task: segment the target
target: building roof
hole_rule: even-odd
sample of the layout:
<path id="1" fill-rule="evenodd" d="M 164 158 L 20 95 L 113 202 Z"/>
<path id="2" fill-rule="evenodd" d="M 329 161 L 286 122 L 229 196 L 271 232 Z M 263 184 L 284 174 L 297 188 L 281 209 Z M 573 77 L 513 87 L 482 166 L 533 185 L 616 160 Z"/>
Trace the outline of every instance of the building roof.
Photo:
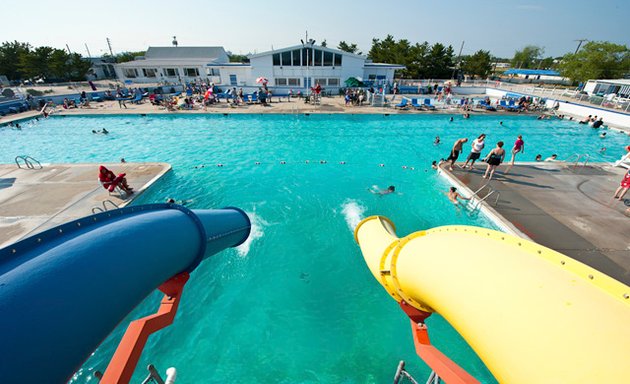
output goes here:
<path id="1" fill-rule="evenodd" d="M 602 83 L 606 83 L 622 85 L 630 85 L 630 79 L 599 79 L 595 80 L 588 80 L 590 81 Z"/>
<path id="2" fill-rule="evenodd" d="M 559 72 L 553 70 L 525 69 L 509 69 L 503 73 L 506 75 L 514 74 L 517 75 L 519 74 L 524 75 L 534 75 L 557 76 L 561 76 Z"/>
<path id="3" fill-rule="evenodd" d="M 287 51 L 304 48 L 308 45 L 298 45 L 276 49 L 255 54 L 251 55 L 247 55 L 249 59 L 266 56 L 285 51 Z M 319 46 L 314 44 L 312 48 L 344 55 L 347 56 L 363 59 L 365 60 L 366 56 L 351 53 L 332 48 Z"/>
<path id="4" fill-rule="evenodd" d="M 403 69 L 407 68 L 403 65 L 397 64 L 384 63 L 380 63 L 366 62 L 363 67 L 371 67 L 386 68 Z"/>
<path id="5" fill-rule="evenodd" d="M 164 60 L 173 59 L 202 59 L 208 61 L 224 60 L 228 57 L 223 47 L 149 47 L 144 56 L 147 59 L 160 59 Z"/>

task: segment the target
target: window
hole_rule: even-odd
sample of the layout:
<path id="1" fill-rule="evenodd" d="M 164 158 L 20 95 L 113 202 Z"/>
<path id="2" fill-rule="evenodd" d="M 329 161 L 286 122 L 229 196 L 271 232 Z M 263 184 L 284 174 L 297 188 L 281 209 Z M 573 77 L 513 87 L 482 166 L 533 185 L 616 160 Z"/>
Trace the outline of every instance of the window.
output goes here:
<path id="1" fill-rule="evenodd" d="M 280 66 L 280 54 L 278 53 L 274 54 L 273 54 L 272 58 L 273 64 L 273 66 Z"/>
<path id="2" fill-rule="evenodd" d="M 333 64 L 333 53 L 331 52 L 324 51 L 324 61 L 323 59 L 324 64 L 322 65 L 327 66 L 332 66 Z"/>
<path id="3" fill-rule="evenodd" d="M 197 68 L 184 68 L 184 75 L 188 77 L 197 77 L 199 76 L 199 72 Z"/>
<path id="4" fill-rule="evenodd" d="M 315 84 L 319 84 L 318 83 L 323 87 L 325 87 L 327 84 L 327 79 L 325 78 L 315 78 L 314 81 Z"/>
<path id="5" fill-rule="evenodd" d="M 276 78 L 275 81 L 276 86 L 286 86 L 287 84 L 287 79 L 285 78 Z"/>
<path id="6" fill-rule="evenodd" d="M 136 78 L 137 76 L 137 70 L 134 68 L 124 68 L 123 71 L 123 75 L 128 78 Z"/>
<path id="7" fill-rule="evenodd" d="M 281 53 L 281 61 L 283 66 L 290 66 L 292 61 L 291 58 L 291 51 L 286 51 Z"/>
<path id="8" fill-rule="evenodd" d="M 314 53 L 314 65 L 317 66 L 322 66 L 322 53 L 324 53 L 320 50 L 317 49 L 313 51 Z"/>
<path id="9" fill-rule="evenodd" d="M 291 86 L 300 86 L 300 79 L 298 78 L 288 78 L 288 85 Z"/>
<path id="10" fill-rule="evenodd" d="M 220 76 L 220 70 L 217 68 L 206 68 L 207 77 L 208 76 Z"/>
<path id="11" fill-rule="evenodd" d="M 308 48 L 303 48 L 302 53 L 302 66 L 312 66 L 313 64 L 313 53 L 312 49 Z"/>
<path id="12" fill-rule="evenodd" d="M 368 80 L 374 80 L 376 79 L 376 75 L 374 74 L 369 74 L 368 76 Z"/>
<path id="13" fill-rule="evenodd" d="M 328 81 L 328 86 L 339 86 L 340 82 L 339 83 L 339 78 L 329 78 Z"/>
<path id="14" fill-rule="evenodd" d="M 237 85 L 237 76 L 233 74 L 231 74 L 229 75 L 230 81 L 230 85 L 235 86 Z"/>
<path id="15" fill-rule="evenodd" d="M 165 68 L 164 71 L 166 77 L 175 77 L 179 76 L 179 72 L 178 72 L 177 68 Z"/>
<path id="16" fill-rule="evenodd" d="M 341 66 L 342 64 L 342 55 L 340 54 L 335 54 L 334 57 L 334 66 Z"/>
<path id="17" fill-rule="evenodd" d="M 295 66 L 300 66 L 301 60 L 300 48 L 292 51 L 292 65 Z"/>
<path id="18" fill-rule="evenodd" d="M 157 70 L 153 68 L 144 68 L 142 69 L 144 77 L 155 78 L 157 75 Z"/>

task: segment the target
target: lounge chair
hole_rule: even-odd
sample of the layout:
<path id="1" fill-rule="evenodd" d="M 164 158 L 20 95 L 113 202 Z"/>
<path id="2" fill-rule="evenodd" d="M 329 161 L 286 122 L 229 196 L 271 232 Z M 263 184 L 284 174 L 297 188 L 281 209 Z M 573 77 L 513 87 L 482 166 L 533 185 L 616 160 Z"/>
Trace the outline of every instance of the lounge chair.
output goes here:
<path id="1" fill-rule="evenodd" d="M 416 98 L 412 98 L 411 101 L 411 106 L 418 110 L 424 109 L 422 105 L 418 103 L 418 99 Z"/>
<path id="2" fill-rule="evenodd" d="M 407 109 L 408 107 L 408 99 L 406 98 L 402 98 L 401 102 L 398 104 L 394 105 L 394 108 L 401 109 Z"/>
<path id="3" fill-rule="evenodd" d="M 434 110 L 436 109 L 435 106 L 431 105 L 431 100 L 429 98 L 425 98 L 423 102 L 423 107 L 429 110 Z"/>
<path id="4" fill-rule="evenodd" d="M 104 185 L 104 184 L 99 178 L 98 180 L 99 184 L 105 189 L 108 191 L 110 197 L 111 196 L 114 194 L 116 194 L 121 198 L 123 198 L 127 196 L 129 194 L 123 190 L 120 186 L 117 185 L 114 189 L 110 191 L 108 186 Z"/>
<path id="5" fill-rule="evenodd" d="M 508 106 L 505 100 L 501 100 L 499 105 L 498 106 L 497 105 L 498 109 L 503 109 L 507 110 L 508 108 Z"/>
<path id="6" fill-rule="evenodd" d="M 514 100 L 510 100 L 507 106 L 507 109 L 512 111 L 516 111 L 520 109 L 521 107 L 520 105 L 516 105 Z"/>

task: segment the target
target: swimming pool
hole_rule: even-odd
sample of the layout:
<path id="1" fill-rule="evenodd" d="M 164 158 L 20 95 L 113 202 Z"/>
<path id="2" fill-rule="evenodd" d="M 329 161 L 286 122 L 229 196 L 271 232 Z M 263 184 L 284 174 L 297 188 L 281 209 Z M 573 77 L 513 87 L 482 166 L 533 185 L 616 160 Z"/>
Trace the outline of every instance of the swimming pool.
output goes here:
<path id="1" fill-rule="evenodd" d="M 353 239 L 351 227 L 361 217 L 381 213 L 396 222 L 399 235 L 437 225 L 468 224 L 494 227 L 485 217 L 470 217 L 456 210 L 441 192 L 449 186 L 429 168 L 431 161 L 446 157 L 454 139 L 486 133 L 490 144 L 502 138 L 509 148 L 518 134 L 523 134 L 526 145 L 522 160 L 533 161 L 537 152 L 546 157 L 555 152 L 562 159 L 576 153 L 590 153 L 593 161 L 613 161 L 621 156 L 627 137 L 612 131 L 603 141 L 596 130 L 566 121 L 552 120 L 538 121 L 532 116 L 489 115 L 449 121 L 449 115 L 271 115 L 58 117 L 24 124 L 22 131 L 0 128 L 0 161 L 10 163 L 17 154 L 28 154 L 43 162 L 117 162 L 122 156 L 128 161 L 167 161 L 174 169 L 134 203 L 162 202 L 167 197 L 191 201 L 190 208 L 213 208 L 231 205 L 245 209 L 255 222 L 251 241 L 238 249 L 228 250 L 207 260 L 191 275 L 175 324 L 150 338 L 135 377 L 144 376 L 143 367 L 152 362 L 162 371 L 175 365 L 183 382 L 278 382 L 373 383 L 390 381 L 399 360 L 407 360 L 409 370 L 422 380 L 429 372 L 415 355 L 407 318 L 371 276 Z M 442 319 L 434 315 L 428 320 L 434 344 L 484 383 L 495 381 L 472 351 Z M 104 370 L 128 322 L 123 322 L 76 374 L 76 382 L 86 382 L 93 369 Z M 162 295 L 154 293 L 129 316 L 129 321 L 154 311 Z M 366 190 L 373 185 L 396 185 L 397 195 L 375 196 Z M 110 135 L 92 135 L 91 130 L 109 129 Z M 433 146 L 434 135 L 440 135 L 443 145 Z M 604 142 L 609 149 L 605 154 L 598 153 Z"/>

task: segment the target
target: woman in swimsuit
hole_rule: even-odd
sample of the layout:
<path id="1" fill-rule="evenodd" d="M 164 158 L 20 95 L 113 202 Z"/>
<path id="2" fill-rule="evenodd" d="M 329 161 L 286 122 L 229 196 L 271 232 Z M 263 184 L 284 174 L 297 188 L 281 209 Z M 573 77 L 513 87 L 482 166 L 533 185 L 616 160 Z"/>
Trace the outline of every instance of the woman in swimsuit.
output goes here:
<path id="1" fill-rule="evenodd" d="M 522 139 L 522 135 L 518 135 L 518 137 L 514 144 L 512 151 L 511 150 L 512 155 L 510 163 L 513 166 L 515 159 L 516 154 L 520 152 L 520 153 L 524 153 L 524 142 Z"/>
<path id="2" fill-rule="evenodd" d="M 502 141 L 499 141 L 494 149 L 486 156 L 485 160 L 487 164 L 487 168 L 483 178 L 488 178 L 489 181 L 492 177 L 496 169 L 503 161 L 505 157 L 505 150 L 502 148 L 504 144 Z"/>

